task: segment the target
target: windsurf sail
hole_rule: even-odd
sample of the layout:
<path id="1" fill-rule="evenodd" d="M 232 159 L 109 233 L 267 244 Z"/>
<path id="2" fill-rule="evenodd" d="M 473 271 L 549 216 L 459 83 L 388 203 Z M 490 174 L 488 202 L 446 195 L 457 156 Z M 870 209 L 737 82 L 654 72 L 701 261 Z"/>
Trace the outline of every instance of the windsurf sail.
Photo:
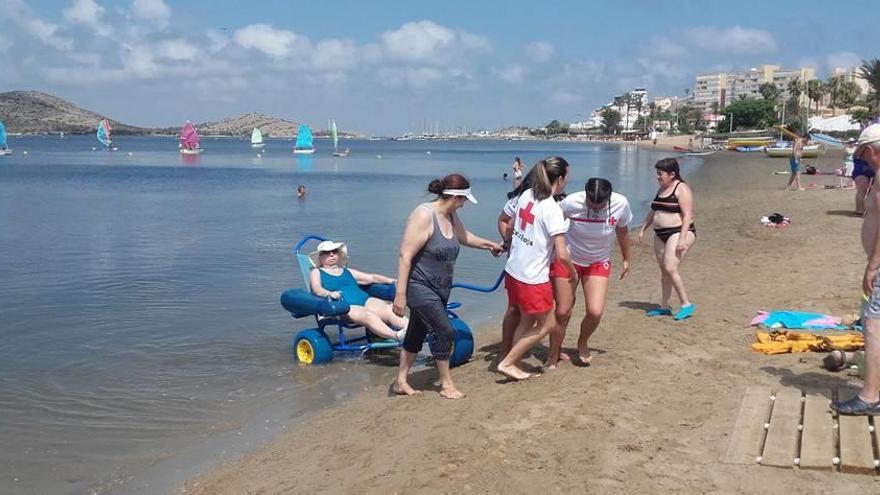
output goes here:
<path id="1" fill-rule="evenodd" d="M 263 139 L 261 131 L 257 128 L 255 127 L 252 132 L 251 140 L 251 144 L 261 144 L 263 143 Z"/>
<path id="2" fill-rule="evenodd" d="M 313 136 L 309 126 L 305 124 L 301 124 L 298 129 L 297 140 L 295 146 L 298 149 L 308 149 L 313 147 Z"/>
<path id="3" fill-rule="evenodd" d="M 98 123 L 96 136 L 98 141 L 103 145 L 107 147 L 111 147 L 111 130 L 110 125 L 107 119 L 103 119 Z"/>
<path id="4" fill-rule="evenodd" d="M 199 136 L 195 127 L 190 121 L 187 121 L 182 130 L 180 138 L 180 147 L 186 149 L 195 149 L 199 148 Z"/>
<path id="5" fill-rule="evenodd" d="M 7 146 L 7 134 L 5 128 L 5 127 L 2 121 L 0 121 L 0 149 L 5 149 Z"/>
<path id="6" fill-rule="evenodd" d="M 338 140 L 337 127 L 336 125 L 335 120 L 331 122 L 331 128 L 330 126 L 332 140 L 333 142 L 334 152 L 338 151 Z"/>

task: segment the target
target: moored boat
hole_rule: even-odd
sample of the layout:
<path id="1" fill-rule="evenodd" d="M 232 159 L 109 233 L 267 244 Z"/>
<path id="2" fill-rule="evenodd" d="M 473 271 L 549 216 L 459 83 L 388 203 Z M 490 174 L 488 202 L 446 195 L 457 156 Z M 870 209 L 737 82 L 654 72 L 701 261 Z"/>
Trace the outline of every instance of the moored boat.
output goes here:
<path id="1" fill-rule="evenodd" d="M 792 149 L 791 146 L 767 146 L 764 150 L 766 155 L 769 157 L 781 158 L 790 157 L 792 153 Z M 808 145 L 803 147 L 802 157 L 807 158 L 815 158 L 819 156 L 821 152 L 821 147 L 818 145 Z"/>

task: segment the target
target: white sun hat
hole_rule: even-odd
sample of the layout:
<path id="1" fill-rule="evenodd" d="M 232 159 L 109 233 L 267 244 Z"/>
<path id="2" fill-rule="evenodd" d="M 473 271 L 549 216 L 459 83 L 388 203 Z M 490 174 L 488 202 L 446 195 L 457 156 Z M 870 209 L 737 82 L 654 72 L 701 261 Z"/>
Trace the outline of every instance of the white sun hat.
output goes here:
<path id="1" fill-rule="evenodd" d="M 471 192 L 471 188 L 464 189 L 444 189 L 441 194 L 452 196 L 462 196 L 467 198 L 471 203 L 477 204 L 478 202 Z"/>
<path id="2" fill-rule="evenodd" d="M 880 124 L 872 124 L 864 129 L 860 135 L 857 143 L 857 146 L 874 143 L 880 141 Z"/>
<path id="3" fill-rule="evenodd" d="M 317 248 L 308 255 L 311 260 L 314 267 L 320 267 L 319 260 L 320 254 L 326 252 L 337 250 L 339 250 L 339 266 L 346 266 L 348 259 L 347 246 L 342 242 L 337 242 L 326 240 L 318 244 Z"/>

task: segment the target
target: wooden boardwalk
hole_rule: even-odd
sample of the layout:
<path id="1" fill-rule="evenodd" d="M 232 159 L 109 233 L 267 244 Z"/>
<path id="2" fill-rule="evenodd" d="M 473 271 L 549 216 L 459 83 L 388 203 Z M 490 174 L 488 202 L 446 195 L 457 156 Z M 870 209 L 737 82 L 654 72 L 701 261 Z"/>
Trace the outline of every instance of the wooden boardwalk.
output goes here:
<path id="1" fill-rule="evenodd" d="M 766 387 L 749 387 L 743 397 L 740 408 L 723 462 L 734 464 L 756 464 L 781 468 L 819 470 L 876 475 L 880 473 L 880 456 L 874 418 L 863 416 L 839 416 L 829 408 L 829 400 L 823 396 L 806 395 L 799 390 L 791 388 L 780 389 L 774 392 Z M 837 390 L 832 390 L 832 397 L 837 397 Z"/>

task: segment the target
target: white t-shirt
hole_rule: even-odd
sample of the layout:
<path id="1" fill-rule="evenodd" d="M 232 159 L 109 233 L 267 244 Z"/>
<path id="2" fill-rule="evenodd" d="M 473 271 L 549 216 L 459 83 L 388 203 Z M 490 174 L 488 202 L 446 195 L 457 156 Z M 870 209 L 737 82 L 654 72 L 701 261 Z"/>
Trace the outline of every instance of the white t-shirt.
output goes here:
<path id="1" fill-rule="evenodd" d="M 528 189 L 517 198 L 512 199 L 504 206 L 504 213 L 513 219 L 513 234 L 509 256 L 504 270 L 518 281 L 529 284 L 539 284 L 549 281 L 549 269 L 554 250 L 552 236 L 565 233 L 568 229 L 568 224 L 557 202 L 551 197 L 536 202 L 532 190 Z"/>
<path id="2" fill-rule="evenodd" d="M 582 191 L 566 196 L 559 204 L 565 217 L 570 220 L 570 226 L 565 238 L 571 254 L 573 263 L 582 266 L 587 266 L 593 263 L 606 261 L 610 260 L 617 227 L 626 227 L 632 220 L 632 214 L 628 200 L 621 194 L 613 192 L 606 207 L 598 211 L 591 211 L 586 202 L 586 192 Z"/>

